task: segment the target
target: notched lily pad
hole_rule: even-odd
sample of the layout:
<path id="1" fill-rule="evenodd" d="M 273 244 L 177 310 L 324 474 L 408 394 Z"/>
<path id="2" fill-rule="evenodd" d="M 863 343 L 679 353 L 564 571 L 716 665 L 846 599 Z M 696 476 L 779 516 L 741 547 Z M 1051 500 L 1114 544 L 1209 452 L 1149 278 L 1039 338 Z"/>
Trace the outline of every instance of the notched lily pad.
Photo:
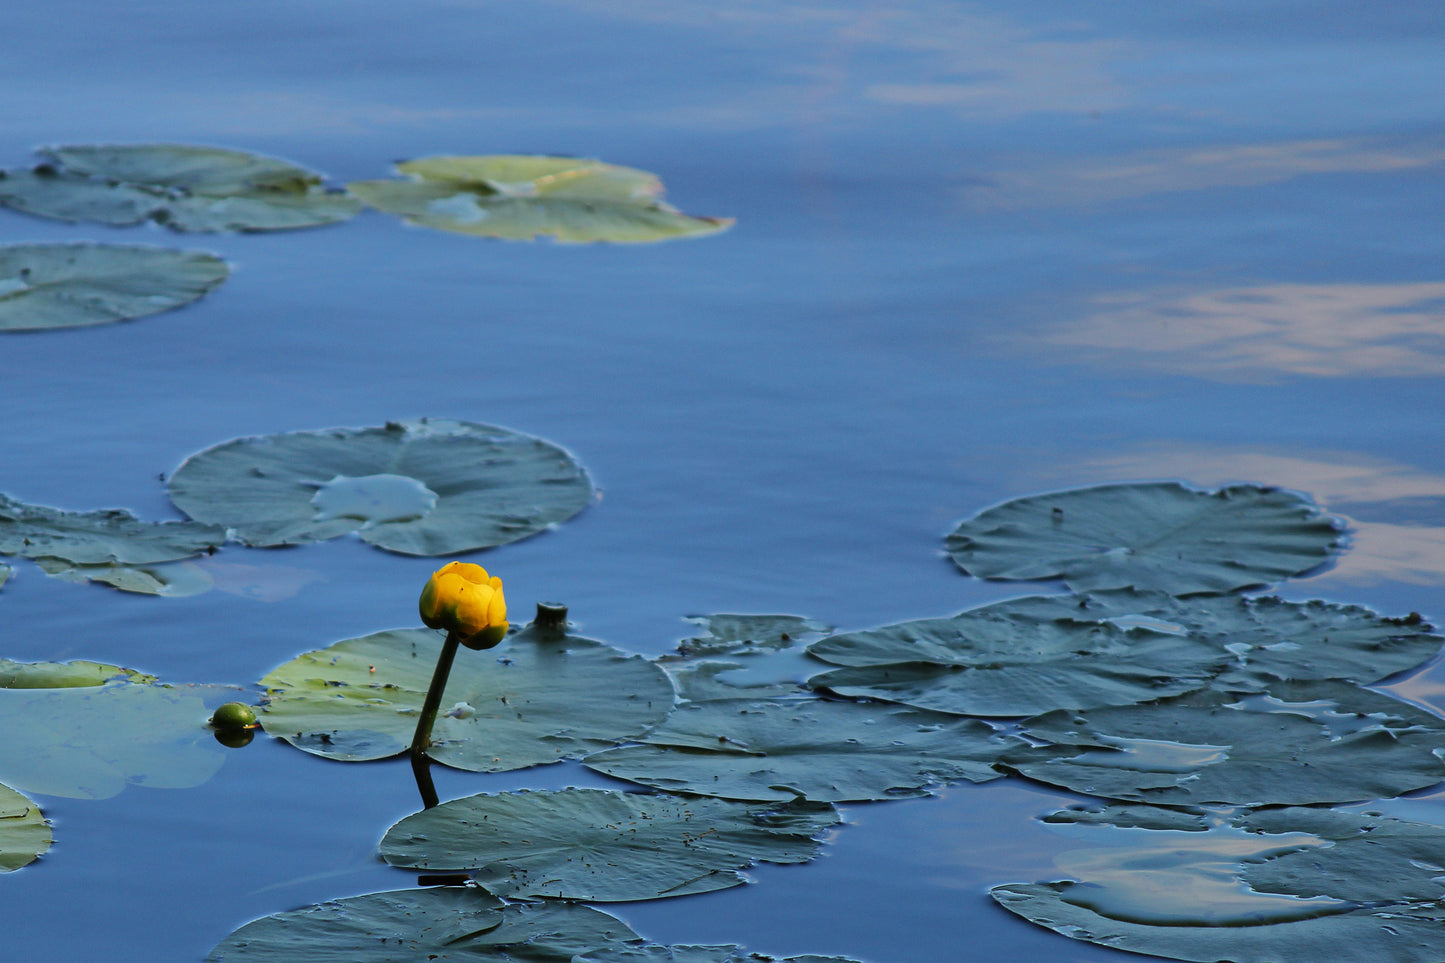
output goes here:
<path id="1" fill-rule="evenodd" d="M 372 428 L 310 431 L 236 439 L 190 456 L 169 479 L 171 500 L 191 518 L 228 527 L 244 544 L 266 547 L 306 543 L 356 532 L 364 541 L 386 550 L 409 555 L 453 555 L 517 541 L 573 517 L 589 503 L 593 491 L 586 472 L 566 451 L 540 439 L 494 426 L 437 419 L 424 419 Z"/>
<path id="2" fill-rule="evenodd" d="M 1008 600 L 967 611 L 953 617 L 917 620 L 865 631 L 837 635 L 812 644 L 807 651 L 816 658 L 846 667 L 810 677 L 808 685 L 849 696 L 882 699 L 937 711 L 984 716 L 1023 716 L 1058 708 L 1084 708 L 1135 703 L 1203 688 L 1225 666 L 1229 656 L 1223 650 L 1193 637 L 1142 626 L 1123 626 L 1091 617 L 1078 596 L 1050 596 Z"/>
<path id="3" fill-rule="evenodd" d="M 1239 484 L 1208 492 L 1176 483 L 1143 483 L 1096 486 L 1016 499 L 994 507 L 960 524 L 946 539 L 946 552 L 963 571 L 981 578 L 1009 580 L 1062 579 L 1075 591 L 1127 588 L 1164 591 L 1175 595 L 1220 594 L 1302 575 L 1328 562 L 1342 547 L 1343 526 L 1301 496 L 1272 487 Z"/>
<path id="4" fill-rule="evenodd" d="M 63 688 L 0 688 L 0 730 L 9 735 L 0 742 L 0 780 L 25 791 L 71 798 L 103 799 L 115 796 L 130 784 L 158 788 L 188 788 L 207 782 L 224 763 L 224 752 L 205 725 L 209 714 L 204 695 L 213 695 L 204 687 L 175 687 L 141 682 L 149 677 L 134 675 L 134 681 L 111 681 L 103 685 L 84 684 L 85 676 L 113 668 L 71 664 L 62 666 L 37 666 L 18 672 L 21 683 L 39 681 L 49 672 Z"/>
<path id="5" fill-rule="evenodd" d="M 9 170 L 0 175 L 0 203 L 34 215 L 70 221 L 91 221 L 120 226 L 152 220 L 182 232 L 259 231 L 311 227 L 347 220 L 360 210 L 361 202 L 345 193 L 325 189 L 318 174 L 288 162 L 257 154 L 217 148 L 176 145 L 101 145 L 56 147 L 39 151 L 46 161 L 31 170 Z"/>
<path id="6" fill-rule="evenodd" d="M 1445 780 L 1445 766 L 1436 751 L 1445 739 L 1445 720 L 1381 693 L 1337 682 L 1278 684 L 1265 694 L 1243 695 L 1206 690 L 1153 704 L 1048 713 L 1023 722 L 1023 735 L 1049 744 L 1010 753 L 1002 763 L 1033 779 L 1088 794 L 1155 805 L 1290 805 L 1388 798 Z"/>
<path id="7" fill-rule="evenodd" d="M 37 806 L 22 794 L 4 785 L 0 785 L 0 872 L 10 872 L 29 864 L 49 849 L 53 839 L 50 827 Z"/>
<path id="8" fill-rule="evenodd" d="M 673 704 L 673 689 L 665 674 L 651 662 L 596 641 L 558 633 L 530 629 L 510 635 L 498 647 L 482 652 L 461 651 L 452 668 L 428 754 L 441 763 L 473 771 L 504 771 L 579 757 L 636 736 L 661 721 Z M 429 629 L 400 629 L 346 640 L 283 664 L 261 680 L 269 695 L 260 722 L 268 732 L 308 752 L 350 762 L 394 756 L 409 747 L 442 643 L 442 635 Z"/>
<path id="9" fill-rule="evenodd" d="M 374 208 L 403 217 L 409 223 L 463 234 L 526 240 L 547 234 L 562 242 L 649 242 L 716 233 L 732 225 L 733 219 L 687 216 L 662 201 L 662 182 L 652 173 L 584 159 L 542 156 L 499 155 L 491 156 L 438 156 L 398 164 L 396 171 L 410 179 L 352 182 L 347 189 Z"/>
<path id="10" fill-rule="evenodd" d="M 0 554 L 18 555 L 35 560 L 46 573 L 72 581 L 102 581 L 128 591 L 165 595 L 195 594 L 210 584 L 204 573 L 194 575 L 165 565 L 212 551 L 227 537 L 222 527 L 192 522 L 146 522 L 121 509 L 75 512 L 23 503 L 0 493 Z"/>
<path id="11" fill-rule="evenodd" d="M 980 721 L 898 706 L 806 699 L 747 700 L 743 699 L 681 703 L 662 725 L 641 738 L 641 744 L 606 750 L 585 758 L 584 765 L 609 775 L 670 791 L 745 800 L 782 800 L 796 797 L 837 802 L 893 799 L 927 795 L 932 788 L 959 779 L 985 783 L 1002 775 L 993 765 L 1003 754 L 1025 744 Z"/>
<path id="12" fill-rule="evenodd" d="M 401 820 L 388 830 L 379 848 L 383 859 L 398 867 L 439 872 L 471 872 L 478 883 L 497 896 L 605 901 L 641 900 L 714 891 L 748 882 L 741 871 L 755 862 L 801 863 L 816 855 L 818 835 L 839 823 L 838 813 L 828 804 L 800 802 L 768 807 L 726 801 L 589 789 L 569 789 L 560 791 L 484 794 L 453 800 Z"/>
<path id="13" fill-rule="evenodd" d="M 507 960 L 531 963 L 569 963 L 577 955 L 609 946 L 641 942 L 625 923 L 596 909 L 564 903 L 503 905 L 497 898 L 474 886 L 448 886 L 375 893 L 332 901 L 265 917 L 242 926 L 210 951 L 207 963 L 291 963 L 302 958 L 309 963 L 414 963 L 419 960 Z"/>
<path id="14" fill-rule="evenodd" d="M 86 243 L 0 245 L 0 331 L 26 331 L 94 325 L 134 319 L 178 308 L 197 300 L 228 277 L 227 263 L 208 253 L 139 246 Z"/>

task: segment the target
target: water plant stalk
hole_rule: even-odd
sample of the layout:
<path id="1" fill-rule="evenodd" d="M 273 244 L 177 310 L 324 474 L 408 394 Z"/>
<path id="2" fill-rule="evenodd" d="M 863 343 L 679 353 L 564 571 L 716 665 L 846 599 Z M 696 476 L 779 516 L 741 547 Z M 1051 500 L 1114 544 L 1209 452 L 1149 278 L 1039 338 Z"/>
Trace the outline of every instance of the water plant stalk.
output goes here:
<path id="1" fill-rule="evenodd" d="M 457 632 L 449 631 L 443 643 L 429 688 L 426 695 L 410 749 L 413 759 L 425 756 L 426 749 L 430 743 L 431 733 L 449 675 L 461 638 Z"/>

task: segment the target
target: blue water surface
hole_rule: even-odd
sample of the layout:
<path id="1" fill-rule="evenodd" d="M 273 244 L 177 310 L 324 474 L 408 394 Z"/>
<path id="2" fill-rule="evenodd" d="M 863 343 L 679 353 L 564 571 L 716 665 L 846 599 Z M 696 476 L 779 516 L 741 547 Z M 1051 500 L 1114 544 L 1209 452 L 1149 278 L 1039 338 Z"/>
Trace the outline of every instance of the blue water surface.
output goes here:
<path id="1" fill-rule="evenodd" d="M 233 437 L 429 416 L 505 425 L 567 446 L 592 472 L 601 500 L 553 532 L 471 557 L 503 577 L 517 617 L 539 600 L 565 601 L 583 633 L 647 655 L 669 651 L 699 612 L 792 612 L 853 630 L 1055 587 L 988 584 L 962 577 L 941 555 L 941 535 L 962 517 L 1015 495 L 1111 480 L 1259 481 L 1305 491 L 1353 524 L 1353 548 L 1334 569 L 1279 591 L 1445 617 L 1445 268 L 1439 213 L 1445 200 L 1445 14 L 1427 2 L 970 3 L 415 0 L 409 4 L 54 0 L 6 11 L 2 166 L 25 166 L 38 145 L 117 142 L 205 143 L 287 157 L 343 182 L 388 176 L 393 161 L 436 154 L 558 153 L 655 170 L 685 212 L 738 218 L 727 234 L 645 247 L 506 243 L 414 229 L 375 211 L 333 228 L 260 235 L 194 235 L 49 222 L 0 209 L 0 243 L 94 240 L 205 248 L 233 263 L 233 278 L 195 306 L 129 323 L 7 336 L 0 343 L 0 492 L 65 509 L 125 507 L 149 519 L 177 517 L 160 481 L 191 453 Z M 0 958 L 197 961 L 241 922 L 296 906 L 414 883 L 373 856 L 385 827 L 418 807 L 406 764 L 328 764 L 262 738 L 194 790 L 131 788 L 107 801 L 39 796 L 57 840 L 41 862 L 4 878 Z M 613 909 L 655 942 L 734 943 L 771 954 L 830 953 L 878 963 L 1129 959 L 1034 927 L 991 904 L 988 885 L 1061 877 L 1053 857 L 1076 844 L 1031 819 L 1072 798 L 1010 779 L 925 800 L 854 807 L 814 864 L 760 869 L 748 888 Z M 306 649 L 415 621 L 415 596 L 437 561 L 388 555 L 349 539 L 285 551 L 227 547 L 207 564 L 219 589 L 183 600 L 141 597 L 53 580 L 25 561 L 0 592 L 0 655 L 23 660 L 89 658 L 137 667 L 169 681 L 247 684 Z M 571 764 L 503 776 L 439 775 L 443 794 L 610 783 Z M 1445 704 L 1445 671 L 1397 687 L 1422 703 Z"/>

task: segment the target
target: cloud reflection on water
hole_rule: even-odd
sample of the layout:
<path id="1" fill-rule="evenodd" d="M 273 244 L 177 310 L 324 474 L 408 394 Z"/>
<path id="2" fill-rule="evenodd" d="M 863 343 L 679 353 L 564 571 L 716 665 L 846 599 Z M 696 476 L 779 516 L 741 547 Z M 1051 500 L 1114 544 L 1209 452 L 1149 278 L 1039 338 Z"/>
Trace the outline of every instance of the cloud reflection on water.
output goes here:
<path id="1" fill-rule="evenodd" d="M 1266 381 L 1280 374 L 1322 377 L 1409 377 L 1445 373 L 1445 282 L 1408 282 L 1381 284 L 1275 284 L 1193 291 L 1149 291 L 1100 296 L 1084 319 L 1045 332 L 1044 341 L 1074 349 L 1098 349 L 1098 358 L 1193 374 L 1225 382 Z"/>

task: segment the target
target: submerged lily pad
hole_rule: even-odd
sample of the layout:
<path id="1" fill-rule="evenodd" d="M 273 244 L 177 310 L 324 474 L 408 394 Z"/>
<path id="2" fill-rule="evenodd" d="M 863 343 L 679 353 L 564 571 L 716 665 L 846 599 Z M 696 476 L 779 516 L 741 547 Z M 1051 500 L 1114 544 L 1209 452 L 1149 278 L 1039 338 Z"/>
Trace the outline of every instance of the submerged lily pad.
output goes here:
<path id="1" fill-rule="evenodd" d="M 169 479 L 171 500 L 191 518 L 228 527 L 246 545 L 270 547 L 322 540 L 355 531 L 366 542 L 389 551 L 411 555 L 452 555 L 520 540 L 574 516 L 587 505 L 593 492 L 586 473 L 566 451 L 538 438 L 483 424 L 424 419 L 372 428 L 297 432 L 232 440 L 189 457 Z"/>
<path id="2" fill-rule="evenodd" d="M 276 230 L 317 226 L 347 220 L 360 210 L 361 202 L 347 194 L 322 188 L 320 175 L 288 162 L 257 154 L 217 148 L 176 145 L 101 145 L 56 147 L 38 151 L 47 161 L 32 170 L 9 170 L 0 175 L 0 203 L 36 215 L 70 221 L 93 221 L 113 225 L 134 225 L 151 219 L 178 231 L 195 232 Z"/>
<path id="3" fill-rule="evenodd" d="M 649 661 L 592 640 L 530 629 L 510 635 L 498 647 L 479 653 L 461 652 L 452 668 L 427 754 L 438 761 L 461 769 L 497 772 L 578 757 L 636 736 L 662 720 L 674 701 L 673 689 L 665 674 Z M 409 747 L 442 643 L 442 635 L 428 629 L 400 629 L 346 640 L 283 664 L 260 680 L 270 696 L 260 722 L 267 731 L 308 752 L 350 762 L 394 756 Z"/>
<path id="4" fill-rule="evenodd" d="M 25 791 L 70 798 L 104 799 L 115 796 L 130 784 L 158 788 L 188 788 L 207 782 L 224 763 L 224 752 L 204 724 L 210 713 L 198 687 L 182 688 L 122 681 L 107 684 L 48 689 L 32 688 L 0 688 L 0 730 L 8 734 L 0 743 L 0 780 Z M 57 670 L 66 684 L 65 672 L 86 669 Z"/>
<path id="5" fill-rule="evenodd" d="M 738 945 L 671 945 L 649 944 L 642 946 L 614 946 L 591 952 L 575 958 L 571 963 L 771 963 L 858 963 L 850 958 L 809 954 L 781 958 L 748 952 Z"/>
<path id="6" fill-rule="evenodd" d="M 398 164 L 397 171 L 411 179 L 359 181 L 348 184 L 348 190 L 369 205 L 421 226 L 465 234 L 523 240 L 546 234 L 565 242 L 648 242 L 715 233 L 732 225 L 732 219 L 687 216 L 662 201 L 662 181 L 649 172 L 584 159 L 542 156 L 497 155 L 432 157 Z"/>
<path id="7" fill-rule="evenodd" d="M 982 783 L 1003 775 L 992 766 L 1005 753 L 1025 744 L 983 722 L 898 706 L 807 699 L 737 700 L 681 703 L 662 725 L 641 738 L 641 744 L 606 750 L 585 758 L 584 764 L 597 771 L 664 790 L 743 800 L 779 800 L 797 797 L 827 801 L 881 800 L 927 795 L 931 788 L 959 778 Z"/>
<path id="8" fill-rule="evenodd" d="M 0 785 L 0 872 L 10 872 L 29 864 L 49 849 L 53 839 L 50 828 L 38 807 L 22 794 L 4 785 Z"/>
<path id="9" fill-rule="evenodd" d="M 208 253 L 138 246 L 87 243 L 0 245 L 0 331 L 24 331 L 95 325 L 138 318 L 174 309 L 195 301 L 228 277 L 227 263 Z"/>
<path id="10" fill-rule="evenodd" d="M 0 493 L 0 554 L 20 555 L 34 560 L 46 573 L 71 581 L 98 580 L 128 591 L 164 595 L 194 594 L 210 586 L 205 573 L 193 574 L 166 565 L 210 551 L 225 541 L 225 530 L 217 526 L 182 521 L 146 522 L 123 510 L 73 512 L 20 502 Z"/>
<path id="11" fill-rule="evenodd" d="M 1326 563 L 1342 547 L 1342 525 L 1301 496 L 1272 487 L 1242 484 L 1205 492 L 1173 482 L 1105 485 L 1016 499 L 989 509 L 959 525 L 946 539 L 946 551 L 963 571 L 981 578 L 1009 580 L 1063 579 L 1075 592 L 1121 588 L 1164 591 L 1175 595 L 1220 594 L 1301 575 Z"/>
<path id="12" fill-rule="evenodd" d="M 380 963 L 414 963 L 419 960 L 493 960 L 526 963 L 569 963 L 577 955 L 605 947 L 638 942 L 640 938 L 621 920 L 589 907 L 563 903 L 503 905 L 497 898 L 474 886 L 448 886 L 375 893 L 342 899 L 269 916 L 244 925 L 218 944 L 207 957 L 208 963 Z"/>
<path id="13" fill-rule="evenodd" d="M 1445 720 L 1381 693 L 1337 682 L 1278 684 L 1268 694 L 1242 695 L 1206 690 L 1153 704 L 1047 713 L 1024 722 L 1023 735 L 1052 744 L 1021 750 L 1005 758 L 1004 764 L 1033 779 L 1089 794 L 1156 805 L 1284 805 L 1339 802 L 1391 797 L 1445 780 L 1445 766 L 1435 750 L 1445 741 Z"/>
<path id="14" fill-rule="evenodd" d="M 485 794 L 453 800 L 404 818 L 388 830 L 380 846 L 381 857 L 394 866 L 438 872 L 469 872 L 485 889 L 499 896 L 607 901 L 641 900 L 713 891 L 747 883 L 741 871 L 755 862 L 798 863 L 812 859 L 818 847 L 815 837 L 841 821 L 831 805 L 803 802 L 766 807 L 726 801 L 589 789 L 570 789 L 558 791 Z"/>
<path id="15" fill-rule="evenodd" d="M 850 696 L 876 698 L 944 712 L 986 716 L 1026 716 L 1056 708 L 1084 708 L 1135 703 L 1203 688 L 1226 664 L 1227 652 L 1196 638 L 1142 626 L 1127 627 L 1089 617 L 1077 596 L 1052 596 L 1007 600 L 950 617 L 909 621 L 872 630 L 836 635 L 811 645 L 807 651 L 816 658 L 847 667 L 810 677 L 809 685 Z"/>
<path id="16" fill-rule="evenodd" d="M 684 640 L 678 645 L 678 654 L 685 658 L 725 655 L 734 656 L 750 655 L 792 647 L 804 638 L 828 632 L 831 627 L 812 619 L 791 615 L 714 614 L 701 616 L 690 616 L 686 619 L 704 629 L 707 634 Z"/>

